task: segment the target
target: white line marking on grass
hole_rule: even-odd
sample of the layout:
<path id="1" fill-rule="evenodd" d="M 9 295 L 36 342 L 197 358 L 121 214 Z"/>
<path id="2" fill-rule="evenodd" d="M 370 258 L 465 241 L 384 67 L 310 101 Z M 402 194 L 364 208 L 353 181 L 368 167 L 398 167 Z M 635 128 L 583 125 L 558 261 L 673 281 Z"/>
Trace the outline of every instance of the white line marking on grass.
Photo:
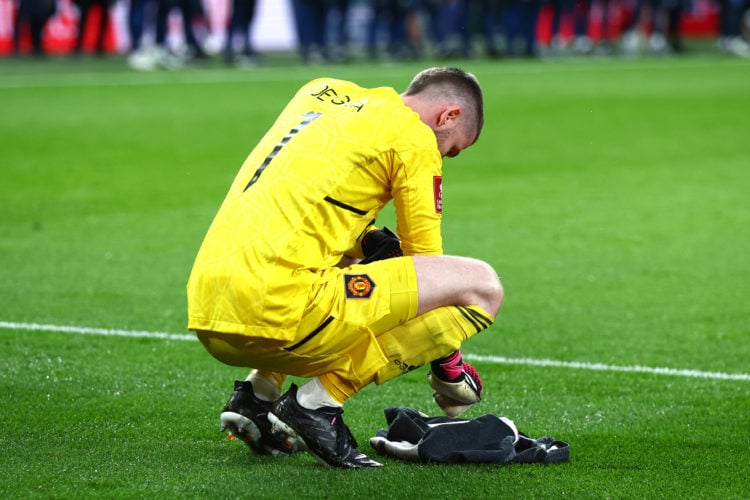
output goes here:
<path id="1" fill-rule="evenodd" d="M 750 380 L 750 374 L 735 374 L 716 372 L 707 372 L 695 370 L 666 368 L 662 367 L 628 366 L 611 365 L 599 363 L 575 362 L 526 358 L 509 358 L 497 356 L 488 356 L 469 354 L 465 354 L 464 358 L 469 360 L 505 364 L 514 364 L 532 366 L 559 367 L 583 369 L 599 371 L 627 372 L 646 373 L 661 375 L 677 376 L 712 379 L 737 380 Z"/>
<path id="2" fill-rule="evenodd" d="M 57 332 L 92 335 L 114 336 L 136 338 L 146 338 L 176 340 L 184 340 L 193 341 L 198 339 L 194 334 L 178 334 L 161 332 L 139 331 L 112 329 L 82 327 L 29 323 L 22 323 L 4 322 L 0 321 L 0 328 L 7 329 Z"/>
<path id="3" fill-rule="evenodd" d="M 511 358 L 470 354 L 466 353 L 464 357 L 468 360 L 500 364 L 507 364 L 582 369 L 598 371 L 629 372 L 711 379 L 738 380 L 750 381 L 750 374 L 736 374 L 656 367 L 610 365 L 599 363 L 575 362 L 527 358 Z M 161 332 L 125 330 L 30 323 L 21 323 L 0 321 L 0 329 L 58 332 L 75 334 L 113 336 L 133 338 L 145 338 L 188 341 L 197 341 L 195 334 L 180 334 Z"/>

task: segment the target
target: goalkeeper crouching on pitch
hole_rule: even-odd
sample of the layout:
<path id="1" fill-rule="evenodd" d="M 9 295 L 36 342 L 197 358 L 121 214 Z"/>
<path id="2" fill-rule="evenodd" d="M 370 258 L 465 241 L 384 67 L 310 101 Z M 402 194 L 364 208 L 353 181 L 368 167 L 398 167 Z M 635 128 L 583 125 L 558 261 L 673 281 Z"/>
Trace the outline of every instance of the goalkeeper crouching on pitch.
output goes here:
<path id="1" fill-rule="evenodd" d="M 187 286 L 189 324 L 209 353 L 223 363 L 252 369 L 246 380 L 237 382 L 221 416 L 222 428 L 245 441 L 255 453 L 291 453 L 301 447 L 327 466 L 350 468 L 381 466 L 358 450 L 356 441 L 342 419 L 344 402 L 370 383 L 380 384 L 425 364 L 430 364 L 429 381 L 437 403 L 452 417 L 479 401 L 483 387 L 475 369 L 461 360 L 461 342 L 491 325 L 504 299 L 497 273 L 487 263 L 471 258 L 442 255 L 442 157 L 454 157 L 477 141 L 483 125 L 483 94 L 475 76 L 456 68 L 438 67 L 419 72 L 401 95 L 390 87 L 363 88 L 351 82 L 327 78 L 315 79 L 300 88 L 243 164 L 201 246 Z M 395 204 L 398 235 L 373 225 L 378 213 L 392 199 Z M 299 387 L 293 384 L 282 396 L 281 389 L 287 374 L 311 379 Z"/>

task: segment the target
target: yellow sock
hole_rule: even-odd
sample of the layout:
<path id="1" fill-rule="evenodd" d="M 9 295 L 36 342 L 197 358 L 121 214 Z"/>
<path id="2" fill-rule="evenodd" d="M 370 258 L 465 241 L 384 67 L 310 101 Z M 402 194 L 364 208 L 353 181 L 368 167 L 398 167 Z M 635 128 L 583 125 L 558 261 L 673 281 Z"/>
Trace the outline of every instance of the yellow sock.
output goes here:
<path id="1" fill-rule="evenodd" d="M 494 318 L 480 307 L 472 305 L 470 306 L 448 306 L 434 309 L 382 334 L 377 337 L 380 347 L 389 359 L 389 363 L 378 371 L 375 377 L 375 382 L 381 384 L 395 377 L 456 351 L 466 339 L 487 328 L 493 323 Z"/>
<path id="2" fill-rule="evenodd" d="M 280 390 L 287 375 L 281 373 L 265 370 L 259 369 L 255 370 L 258 376 L 273 380 L 273 381 L 276 386 Z"/>
<path id="3" fill-rule="evenodd" d="M 346 400 L 364 387 L 369 381 L 361 386 L 356 383 L 355 382 L 343 379 L 334 373 L 330 372 L 321 375 L 318 377 L 323 387 L 333 400 L 342 405 Z"/>

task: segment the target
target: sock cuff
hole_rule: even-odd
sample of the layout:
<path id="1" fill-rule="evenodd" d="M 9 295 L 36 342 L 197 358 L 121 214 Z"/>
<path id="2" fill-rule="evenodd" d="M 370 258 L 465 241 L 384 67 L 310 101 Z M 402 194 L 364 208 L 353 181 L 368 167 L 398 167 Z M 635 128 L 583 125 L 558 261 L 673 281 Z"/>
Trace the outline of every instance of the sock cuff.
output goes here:
<path id="1" fill-rule="evenodd" d="M 314 378 L 300 387 L 297 393 L 297 400 L 300 405 L 308 409 L 317 409 L 324 406 L 331 407 L 341 407 L 343 402 L 337 400 L 331 392 L 327 388 L 323 380 L 324 375 Z"/>
<path id="2" fill-rule="evenodd" d="M 279 398 L 281 386 L 272 372 L 262 372 L 254 369 L 249 375 L 246 380 L 252 383 L 255 396 L 262 400 L 274 402 Z"/>
<path id="3" fill-rule="evenodd" d="M 476 305 L 470 305 L 468 306 L 455 306 L 458 311 L 465 320 L 465 321 L 469 323 L 476 329 L 476 333 L 488 328 L 491 326 L 495 319 L 495 317 L 486 312 L 484 309 Z"/>

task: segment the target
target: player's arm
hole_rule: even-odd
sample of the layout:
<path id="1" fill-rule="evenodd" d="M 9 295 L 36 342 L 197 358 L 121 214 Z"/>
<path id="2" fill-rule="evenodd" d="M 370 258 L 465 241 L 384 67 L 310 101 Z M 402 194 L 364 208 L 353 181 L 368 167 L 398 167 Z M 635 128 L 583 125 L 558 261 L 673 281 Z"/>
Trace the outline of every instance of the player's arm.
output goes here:
<path id="1" fill-rule="evenodd" d="M 392 177 L 392 191 L 397 220 L 397 231 L 401 241 L 401 247 L 405 255 L 439 255 L 443 253 L 441 232 L 442 204 L 442 179 L 441 175 L 442 161 L 437 151 L 418 150 L 398 155 L 402 163 L 395 168 L 402 170 Z"/>

